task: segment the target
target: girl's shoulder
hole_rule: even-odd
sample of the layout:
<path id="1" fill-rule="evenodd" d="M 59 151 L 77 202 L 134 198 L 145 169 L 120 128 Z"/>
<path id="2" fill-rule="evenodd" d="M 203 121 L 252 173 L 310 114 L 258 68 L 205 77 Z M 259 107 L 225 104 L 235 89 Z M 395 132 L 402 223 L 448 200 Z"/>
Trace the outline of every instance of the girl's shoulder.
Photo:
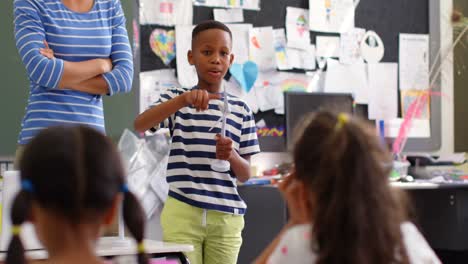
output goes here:
<path id="1" fill-rule="evenodd" d="M 436 255 L 424 237 L 413 223 L 409 222 L 404 222 L 400 226 L 404 244 L 409 258 L 410 262 L 415 264 L 420 263 L 436 264 L 440 264 L 441 262 Z"/>

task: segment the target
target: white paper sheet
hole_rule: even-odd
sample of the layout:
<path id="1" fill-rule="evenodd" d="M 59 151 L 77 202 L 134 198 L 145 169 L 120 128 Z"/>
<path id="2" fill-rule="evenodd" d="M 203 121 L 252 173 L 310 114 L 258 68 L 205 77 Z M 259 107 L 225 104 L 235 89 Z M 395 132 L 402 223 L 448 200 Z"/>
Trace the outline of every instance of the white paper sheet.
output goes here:
<path id="1" fill-rule="evenodd" d="M 423 90 L 429 88 L 429 36 L 426 34 L 400 34 L 399 37 L 399 81 L 400 79 L 399 88 L 402 90 L 406 90 L 410 89 L 415 90 Z"/>
<path id="2" fill-rule="evenodd" d="M 292 67 L 289 63 L 289 60 L 286 45 L 286 39 L 285 30 L 282 28 L 278 29 L 273 29 L 274 41 L 275 56 L 277 68 L 280 70 L 287 70 L 292 69 Z"/>
<path id="3" fill-rule="evenodd" d="M 190 88 L 194 86 L 198 83 L 198 79 L 195 67 L 190 65 L 187 58 L 187 53 L 191 48 L 191 34 L 194 27 L 193 25 L 176 25 L 176 57 L 177 63 L 178 81 L 182 87 Z"/>
<path id="4" fill-rule="evenodd" d="M 181 87 L 177 80 L 175 76 L 175 70 L 171 69 L 161 69 L 163 70 L 158 70 L 143 72 L 140 73 L 140 85 L 139 112 L 141 113 L 147 109 L 152 105 L 159 100 L 160 94 L 169 88 L 176 87 Z"/>
<path id="5" fill-rule="evenodd" d="M 430 123 L 429 119 L 412 119 L 412 125 L 408 134 L 408 138 L 428 138 L 431 136 L 430 129 Z M 403 121 L 402 117 L 395 119 L 387 120 L 384 122 L 385 128 L 385 137 L 397 137 L 399 132 L 400 127 Z"/>
<path id="6" fill-rule="evenodd" d="M 340 39 L 340 53 L 339 60 L 340 58 L 340 63 L 345 64 L 353 64 L 357 62 L 362 60 L 361 53 L 361 42 L 366 32 L 365 29 L 359 28 L 355 28 L 347 32 L 341 34 Z"/>
<path id="7" fill-rule="evenodd" d="M 260 111 L 266 111 L 274 109 L 276 114 L 284 114 L 284 99 L 283 92 L 291 92 L 298 91 L 303 92 L 310 91 L 309 87 L 312 77 L 304 74 L 287 72 L 271 71 L 260 74 L 255 85 L 254 90 L 255 99 L 250 100 L 254 100 Z"/>
<path id="8" fill-rule="evenodd" d="M 215 21 L 216 20 L 225 23 L 237 23 L 242 22 L 244 21 L 243 10 L 238 8 L 233 8 L 235 9 L 214 9 L 213 12 Z"/>
<path id="9" fill-rule="evenodd" d="M 309 0 L 309 11 L 310 15 L 309 22 L 309 26 L 312 31 L 341 33 L 348 31 L 354 27 L 355 7 L 355 3 L 351 0 Z"/>
<path id="10" fill-rule="evenodd" d="M 233 39 L 232 44 L 232 52 L 234 55 L 234 62 L 232 63 L 237 63 L 242 64 L 249 60 L 249 30 L 253 27 L 252 24 L 227 24 L 228 28 L 231 30 Z"/>
<path id="11" fill-rule="evenodd" d="M 369 95 L 368 112 L 368 118 L 372 120 L 388 120 L 397 118 L 398 112 L 398 63 L 379 63 L 377 64 L 368 64 Z"/>
<path id="12" fill-rule="evenodd" d="M 327 66 L 326 77 L 325 81 L 324 92 L 331 93 L 352 93 L 356 102 L 359 103 L 368 103 L 368 87 L 367 82 L 366 67 L 363 62 L 359 62 L 355 64 L 351 65 L 345 65 L 340 63 L 336 60 L 332 59 L 327 59 Z"/>
<path id="13" fill-rule="evenodd" d="M 260 71 L 264 71 L 271 70 L 276 68 L 276 64 L 274 46 L 273 27 L 259 27 L 257 28 L 251 28 L 249 32 L 249 45 L 250 59 L 257 64 Z"/>
<path id="14" fill-rule="evenodd" d="M 316 56 L 319 57 L 324 57 L 328 58 L 333 57 L 339 57 L 340 53 L 340 37 L 318 36 L 316 38 Z"/>
<path id="15" fill-rule="evenodd" d="M 316 68 L 315 57 L 315 45 L 310 44 L 308 48 L 305 50 L 294 49 L 292 48 L 287 48 L 287 51 L 289 63 L 288 64 L 294 68 L 299 69 L 309 70 L 313 70 Z"/>
<path id="16" fill-rule="evenodd" d="M 259 10 L 260 8 L 260 0 L 193 0 L 193 4 L 195 5 L 202 6 L 219 7 L 230 8 L 239 8 L 246 9 Z"/>
<path id="17" fill-rule="evenodd" d="M 309 14 L 307 9 L 298 8 L 294 7 L 286 7 L 286 20 L 285 25 L 286 23 L 287 43 L 288 47 L 300 49 L 307 49 L 310 45 L 311 41 L 310 36 L 308 21 Z"/>
<path id="18" fill-rule="evenodd" d="M 139 9 L 140 15 L 140 24 L 156 24 L 165 26 L 184 25 L 191 25 L 193 18 L 193 9 L 192 0 L 141 0 Z"/>

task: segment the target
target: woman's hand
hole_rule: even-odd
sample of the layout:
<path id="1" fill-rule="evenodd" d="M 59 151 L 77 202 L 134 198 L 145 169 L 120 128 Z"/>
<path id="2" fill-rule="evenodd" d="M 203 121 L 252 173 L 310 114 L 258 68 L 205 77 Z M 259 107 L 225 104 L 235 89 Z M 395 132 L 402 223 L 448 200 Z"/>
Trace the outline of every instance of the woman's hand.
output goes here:
<path id="1" fill-rule="evenodd" d="M 283 195 L 287 203 L 289 211 L 289 224 L 293 225 L 311 223 L 311 211 L 309 203 L 309 194 L 306 185 L 298 180 L 295 175 L 294 170 L 291 174 L 286 177 L 283 181 L 278 184 L 278 188 Z"/>
<path id="2" fill-rule="evenodd" d="M 54 58 L 54 53 L 52 49 L 50 49 L 48 44 L 47 41 L 44 40 L 43 43 L 44 41 L 45 48 L 43 48 L 39 49 L 39 52 L 44 56 L 50 59 L 54 59 L 55 57 Z"/>

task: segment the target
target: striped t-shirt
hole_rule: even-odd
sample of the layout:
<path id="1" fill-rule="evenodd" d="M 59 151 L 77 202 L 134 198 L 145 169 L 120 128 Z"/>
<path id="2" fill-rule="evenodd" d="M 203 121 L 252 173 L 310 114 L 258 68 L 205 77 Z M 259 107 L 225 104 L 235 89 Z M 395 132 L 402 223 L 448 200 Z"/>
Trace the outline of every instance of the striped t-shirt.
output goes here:
<path id="1" fill-rule="evenodd" d="M 224 173 L 214 172 L 209 165 L 216 159 L 216 146 L 215 135 L 221 132 L 221 123 L 215 124 L 221 117 L 224 104 L 222 100 L 210 100 L 208 110 L 198 112 L 194 107 L 190 106 L 182 108 L 161 123 L 160 127 L 169 128 L 172 137 L 172 141 L 167 171 L 167 181 L 170 185 L 169 196 L 186 203 L 201 208 L 235 214 L 245 214 L 246 205 L 238 194 L 235 175 L 232 171 Z M 226 135 L 233 140 L 233 148 L 242 156 L 249 156 L 260 152 L 256 131 L 255 123 L 251 109 L 241 100 L 233 96 L 228 96 L 231 113 L 227 116 Z M 182 88 L 173 88 L 160 95 L 159 104 L 190 90 Z M 209 131 L 212 126 L 216 127 Z"/>
<path id="2" fill-rule="evenodd" d="M 78 13 L 70 10 L 59 0 L 14 0 L 14 19 L 16 45 L 20 56 L 25 66 L 30 82 L 30 87 L 28 103 L 22 123 L 18 143 L 22 145 L 27 143 L 40 130 L 49 126 L 62 124 L 84 124 L 105 132 L 102 100 L 102 96 L 66 89 L 57 89 L 64 70 L 64 61 L 78 62 L 98 58 L 111 58 L 113 65 L 113 70 L 102 75 L 109 87 L 109 94 L 130 92 L 133 76 L 133 58 L 125 25 L 125 17 L 119 0 L 95 0 L 92 9 L 85 13 Z M 55 59 L 49 59 L 39 53 L 39 49 L 45 47 L 44 40 L 48 42 L 49 46 L 54 52 Z"/>

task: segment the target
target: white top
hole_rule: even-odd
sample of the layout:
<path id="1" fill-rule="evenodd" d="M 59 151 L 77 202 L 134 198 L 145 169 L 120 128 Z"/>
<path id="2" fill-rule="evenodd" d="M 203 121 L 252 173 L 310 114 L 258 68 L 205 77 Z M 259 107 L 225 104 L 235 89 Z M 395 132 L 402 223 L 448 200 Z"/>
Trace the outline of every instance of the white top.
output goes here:
<path id="1" fill-rule="evenodd" d="M 311 249 L 311 245 L 310 241 L 311 235 L 311 224 L 305 224 L 292 227 L 284 234 L 280 242 L 270 257 L 267 263 L 272 264 L 282 263 L 307 264 L 315 263 L 317 256 Z M 401 230 L 404 242 L 410 263 L 415 264 L 442 264 L 424 238 L 415 226 L 411 222 L 406 222 L 401 225 Z"/>

